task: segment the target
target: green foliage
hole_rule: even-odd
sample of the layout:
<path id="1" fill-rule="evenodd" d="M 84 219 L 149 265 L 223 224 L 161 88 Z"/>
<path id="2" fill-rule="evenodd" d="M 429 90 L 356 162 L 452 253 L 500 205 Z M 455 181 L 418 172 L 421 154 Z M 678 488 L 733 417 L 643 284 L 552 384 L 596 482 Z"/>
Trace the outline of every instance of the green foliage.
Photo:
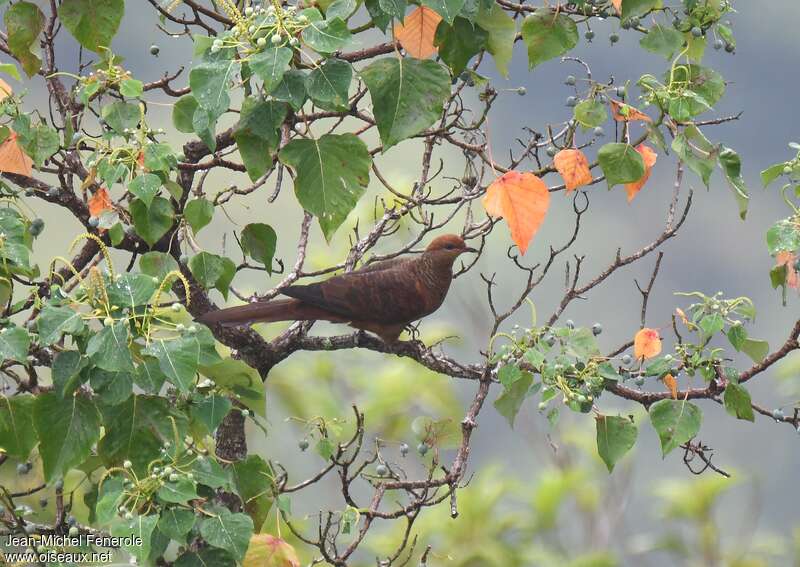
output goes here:
<path id="1" fill-rule="evenodd" d="M 619 184 L 635 182 L 643 176 L 645 171 L 644 163 L 642 157 L 632 145 L 623 143 L 611 143 L 603 146 L 598 152 L 598 160 L 605 176 L 609 187 Z"/>
<path id="2" fill-rule="evenodd" d="M 60 20 L 69 31 L 84 48 L 97 52 L 109 46 L 120 25 L 124 12 L 124 0 L 64 0 L 60 5 L 58 13 Z"/>
<path id="3" fill-rule="evenodd" d="M 631 419 L 618 416 L 608 416 L 600 415 L 595 418 L 596 425 L 598 453 L 608 468 L 609 472 L 613 471 L 616 462 L 626 454 L 635 444 L 638 433 L 638 429 Z"/>
<path id="4" fill-rule="evenodd" d="M 665 455 L 690 440 L 698 433 L 702 420 L 702 410 L 691 402 L 665 399 L 654 403 L 649 410 L 650 420 L 658 435 L 661 442 L 662 454 Z"/>
<path id="5" fill-rule="evenodd" d="M 372 160 L 365 143 L 352 134 L 335 135 L 327 134 L 316 140 L 293 140 L 280 151 L 279 158 L 285 164 L 293 168 L 296 172 L 295 193 L 302 207 L 317 217 L 326 239 L 330 240 L 333 234 L 354 207 L 361 196 L 369 180 L 369 170 Z"/>
<path id="6" fill-rule="evenodd" d="M 41 66 L 41 58 L 32 50 L 44 25 L 44 15 L 36 4 L 26 1 L 20 1 L 8 8 L 3 17 L 8 35 L 8 46 L 11 52 L 21 63 L 26 74 L 31 77 L 37 73 Z"/>
<path id="7" fill-rule="evenodd" d="M 524 19 L 521 29 L 522 38 L 528 49 L 529 68 L 532 69 L 544 62 L 559 56 L 574 48 L 578 42 L 578 35 L 577 26 L 574 20 L 562 14 L 557 14 L 548 8 L 542 8 Z"/>

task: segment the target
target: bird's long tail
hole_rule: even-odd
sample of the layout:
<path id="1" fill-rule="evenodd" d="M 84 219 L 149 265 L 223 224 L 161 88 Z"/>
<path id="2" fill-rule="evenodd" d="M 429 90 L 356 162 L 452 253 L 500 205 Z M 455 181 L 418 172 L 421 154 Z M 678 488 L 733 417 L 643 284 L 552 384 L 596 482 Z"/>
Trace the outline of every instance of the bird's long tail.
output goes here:
<path id="1" fill-rule="evenodd" d="M 258 302 L 209 312 L 199 317 L 198 321 L 204 324 L 220 324 L 228 326 L 243 325 L 259 322 L 293 321 L 300 320 L 324 320 L 340 322 L 345 321 L 340 317 L 333 315 L 318 307 L 308 304 L 296 299 L 279 299 L 266 302 Z"/>

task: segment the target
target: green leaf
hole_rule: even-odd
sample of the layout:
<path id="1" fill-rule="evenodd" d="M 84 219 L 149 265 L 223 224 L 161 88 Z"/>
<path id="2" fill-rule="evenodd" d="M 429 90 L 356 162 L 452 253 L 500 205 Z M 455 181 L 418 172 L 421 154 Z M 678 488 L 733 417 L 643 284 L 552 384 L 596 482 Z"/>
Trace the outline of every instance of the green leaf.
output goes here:
<path id="1" fill-rule="evenodd" d="M 195 552 L 187 552 L 181 555 L 175 562 L 173 567 L 205 567 L 209 566 L 220 567 L 236 567 L 237 563 L 233 557 L 226 551 L 221 549 L 207 547 Z"/>
<path id="2" fill-rule="evenodd" d="M 356 0 L 336 0 L 330 4 L 325 11 L 325 15 L 326 19 L 331 20 L 338 17 L 345 21 L 354 14 L 358 7 Z"/>
<path id="3" fill-rule="evenodd" d="M 59 341 L 63 334 L 75 334 L 80 332 L 84 329 L 85 325 L 81 317 L 80 313 L 67 306 L 57 306 L 47 303 L 40 313 L 36 321 L 37 329 L 40 345 L 47 346 Z"/>
<path id="4" fill-rule="evenodd" d="M 516 24 L 513 18 L 496 2 L 492 2 L 491 7 L 487 9 L 482 3 L 475 22 L 489 34 L 486 44 L 487 49 L 493 58 L 498 71 L 503 77 L 508 77 L 508 67 L 512 59 L 513 47 L 516 35 Z"/>
<path id="5" fill-rule="evenodd" d="M 118 29 L 124 14 L 124 0 L 63 0 L 58 11 L 59 19 L 68 30 L 84 48 L 100 53 L 102 48 L 110 46 L 112 40 Z"/>
<path id="6" fill-rule="evenodd" d="M 687 106 L 686 115 L 692 117 L 702 113 L 714 107 L 724 94 L 725 90 L 725 82 L 721 75 L 712 69 L 694 64 L 676 66 L 673 78 L 675 84 L 684 86 L 684 98 L 683 103 Z M 669 83 L 669 75 L 665 79 Z"/>
<path id="7" fill-rule="evenodd" d="M 37 73 L 41 66 L 41 59 L 32 49 L 38 49 L 37 43 L 38 37 L 43 28 L 45 16 L 36 4 L 26 1 L 20 1 L 9 7 L 5 13 L 4 17 L 8 38 L 8 46 L 10 51 L 20 62 L 27 76 L 31 77 Z"/>
<path id="8" fill-rule="evenodd" d="M 17 68 L 15 64 L 11 63 L 0 64 L 0 73 L 4 73 L 9 75 L 16 80 L 21 81 L 21 77 Z"/>
<path id="9" fill-rule="evenodd" d="M 189 262 L 189 267 L 192 273 L 206 289 L 217 288 L 227 300 L 229 286 L 236 272 L 236 266 L 234 262 L 228 258 L 203 251 L 191 258 Z"/>
<path id="10" fill-rule="evenodd" d="M 793 252 L 800 248 L 800 233 L 793 219 L 790 218 L 779 221 L 768 230 L 766 236 L 766 241 L 770 254 L 774 256 L 780 252 Z"/>
<path id="11" fill-rule="evenodd" d="M 452 25 L 440 24 L 437 28 L 434 43 L 439 46 L 438 52 L 440 57 L 450 68 L 454 76 L 461 74 L 473 56 L 485 48 L 488 38 L 488 33 L 480 27 L 476 27 L 465 18 L 457 18 Z"/>
<path id="12" fill-rule="evenodd" d="M 350 41 L 351 35 L 346 23 L 340 17 L 335 17 L 330 20 L 316 20 L 310 17 L 308 26 L 304 28 L 301 35 L 303 40 L 309 47 L 322 54 L 328 54 L 342 49 Z M 304 13 L 308 15 L 309 10 L 305 10 Z"/>
<path id="13" fill-rule="evenodd" d="M 565 54 L 576 46 L 578 42 L 578 33 L 576 24 L 571 18 L 563 14 L 557 14 L 548 8 L 541 8 L 524 19 L 521 29 L 521 36 L 528 49 L 529 68 L 532 69 L 543 62 Z"/>
<path id="14" fill-rule="evenodd" d="M 385 33 L 386 30 L 393 17 L 391 13 L 384 11 L 380 5 L 380 0 L 365 0 L 365 5 L 372 21 L 378 29 Z M 401 1 L 401 8 L 404 13 L 405 10 L 405 3 Z M 382 0 L 386 3 L 393 3 L 389 0 Z M 399 18 L 402 19 L 402 14 Z"/>
<path id="15" fill-rule="evenodd" d="M 215 395 L 209 395 L 191 406 L 191 416 L 201 422 L 206 428 L 211 435 L 214 432 L 231 409 L 232 405 L 231 401 L 223 396 Z"/>
<path id="16" fill-rule="evenodd" d="M 0 360 L 15 360 L 21 362 L 25 362 L 30 344 L 30 334 L 23 328 L 14 326 L 14 327 L 0 329 Z"/>
<path id="17" fill-rule="evenodd" d="M 144 563 L 150 554 L 151 542 L 154 531 L 159 520 L 159 516 L 154 514 L 145 516 L 136 516 L 130 520 L 119 520 L 112 525 L 111 531 L 111 535 L 115 537 L 125 538 L 134 543 L 131 545 L 123 545 L 122 547 L 131 555 L 137 558 L 139 563 Z"/>
<path id="18" fill-rule="evenodd" d="M 663 26 L 659 24 L 654 24 L 640 41 L 641 47 L 647 50 L 660 55 L 669 60 L 673 58 L 674 54 L 682 49 L 685 41 L 683 34 L 671 26 Z"/>
<path id="19" fill-rule="evenodd" d="M 153 278 L 144 274 L 130 273 L 124 273 L 117 276 L 106 284 L 106 290 L 111 305 L 118 308 L 133 307 L 147 304 L 157 289 L 158 283 L 153 281 Z"/>
<path id="20" fill-rule="evenodd" d="M 724 327 L 725 321 L 720 313 L 713 313 L 703 317 L 699 322 L 699 326 L 703 333 L 703 338 L 707 339 L 720 332 Z"/>
<path id="21" fill-rule="evenodd" d="M 332 111 L 345 110 L 349 107 L 348 97 L 349 89 L 352 79 L 352 66 L 348 62 L 337 59 L 328 59 L 309 73 L 306 79 L 305 88 L 310 98 L 321 108 Z"/>
<path id="22" fill-rule="evenodd" d="M 60 140 L 57 132 L 52 128 L 44 124 L 39 124 L 26 132 L 18 132 L 19 136 L 19 140 L 25 152 L 33 161 L 37 167 L 41 167 L 47 159 L 55 153 L 60 148 Z"/>
<path id="23" fill-rule="evenodd" d="M 231 480 L 228 473 L 231 469 L 223 469 L 218 462 L 210 458 L 203 457 L 202 459 L 198 458 L 193 465 L 193 474 L 198 483 L 214 489 L 223 488 L 227 490 L 231 488 Z"/>
<path id="24" fill-rule="evenodd" d="M 150 143 L 145 146 L 144 153 L 144 167 L 151 172 L 156 171 L 169 172 L 177 166 L 177 160 L 170 146 L 165 143 Z"/>
<path id="25" fill-rule="evenodd" d="M 116 133 L 122 135 L 125 129 L 134 129 L 140 121 L 140 111 L 138 105 L 122 101 L 116 101 L 104 106 L 101 111 L 101 117 Z"/>
<path id="26" fill-rule="evenodd" d="M 139 268 L 141 272 L 149 276 L 157 278 L 161 282 L 169 272 L 179 269 L 179 265 L 173 257 L 168 254 L 161 252 L 153 251 L 143 254 L 139 259 Z"/>
<path id="27" fill-rule="evenodd" d="M 610 143 L 603 146 L 598 152 L 598 158 L 600 166 L 604 173 L 609 187 L 619 184 L 635 182 L 641 178 L 645 172 L 644 162 L 641 156 L 632 145 L 621 143 Z"/>
<path id="28" fill-rule="evenodd" d="M 389 57 L 377 60 L 362 70 L 361 75 L 369 90 L 373 105 L 373 112 L 378 128 L 384 152 L 392 146 L 423 131 L 440 118 L 445 100 L 450 96 L 451 86 L 449 74 L 445 67 L 432 61 L 406 58 Z"/>
<path id="29" fill-rule="evenodd" d="M 167 481 L 158 489 L 157 496 L 163 502 L 169 503 L 184 504 L 191 500 L 198 498 L 195 483 L 184 476 L 180 476 L 176 481 Z"/>
<path id="30" fill-rule="evenodd" d="M 742 345 L 741 350 L 755 362 L 758 363 L 762 362 L 769 353 L 769 345 L 767 341 L 747 338 Z"/>
<path id="31" fill-rule="evenodd" d="M 292 69 L 283 76 L 283 79 L 277 87 L 272 91 L 271 96 L 276 100 L 286 102 L 296 111 L 301 109 L 306 99 L 306 90 L 305 85 L 306 79 L 306 75 L 302 70 Z"/>
<path id="32" fill-rule="evenodd" d="M 631 419 L 625 417 L 599 415 L 595 417 L 596 423 L 596 436 L 598 453 L 611 473 L 615 465 L 635 444 L 638 433 L 638 429 Z"/>
<path id="33" fill-rule="evenodd" d="M 232 468 L 236 491 L 244 503 L 245 511 L 252 519 L 256 534 L 260 532 L 263 524 L 272 505 L 272 488 L 275 476 L 271 468 L 263 458 L 257 455 L 249 455 L 245 460 L 234 463 Z"/>
<path id="34" fill-rule="evenodd" d="M 723 146 L 718 158 L 719 164 L 723 171 L 729 186 L 738 204 L 740 217 L 743 221 L 746 216 L 750 197 L 743 178 L 741 174 L 741 160 L 738 154 L 733 150 Z"/>
<path id="35" fill-rule="evenodd" d="M 366 144 L 354 134 L 333 135 L 327 134 L 318 139 L 294 139 L 280 151 L 279 157 L 282 162 L 296 170 L 295 193 L 301 205 L 304 209 L 317 217 L 326 239 L 330 240 L 336 229 L 342 224 L 361 196 L 369 181 L 369 172 L 372 160 Z"/>
<path id="36" fill-rule="evenodd" d="M 71 396 L 79 386 L 81 382 L 81 371 L 87 366 L 88 360 L 82 356 L 80 352 L 71 350 L 59 352 L 53 359 L 51 370 L 53 386 L 54 390 L 61 399 Z"/>
<path id="37" fill-rule="evenodd" d="M 494 406 L 498 412 L 506 418 L 513 429 L 515 419 L 527 395 L 533 380 L 533 375 L 528 372 L 524 372 L 520 378 L 512 382 L 510 387 L 504 389 L 503 393 L 494 401 Z"/>
<path id="38" fill-rule="evenodd" d="M 715 165 L 717 150 L 694 125 L 690 125 L 685 128 L 683 132 L 677 135 L 674 139 L 671 146 L 675 152 L 701 179 L 708 188 L 709 181 Z"/>
<path id="39" fill-rule="evenodd" d="M 154 198 L 158 192 L 162 183 L 160 178 L 156 175 L 149 173 L 145 173 L 134 178 L 128 185 L 128 189 L 133 195 L 137 197 L 149 208 Z"/>
<path id="40" fill-rule="evenodd" d="M 120 94 L 129 98 L 140 98 L 143 94 L 143 82 L 135 79 L 127 78 L 120 81 Z"/>
<path id="41" fill-rule="evenodd" d="M 608 114 L 605 105 L 596 99 L 592 98 L 579 102 L 574 109 L 574 116 L 576 121 L 584 128 L 589 129 L 597 127 L 605 123 L 608 118 Z"/>
<path id="42" fill-rule="evenodd" d="M 293 55 L 293 50 L 287 47 L 272 47 L 251 55 L 248 60 L 250 67 L 253 71 L 263 82 L 265 93 L 269 94 L 280 84 L 285 74 L 290 69 L 290 65 Z"/>
<path id="43" fill-rule="evenodd" d="M 53 392 L 38 395 L 33 410 L 34 424 L 40 442 L 39 453 L 42 459 L 45 480 L 49 481 L 62 476 L 70 469 L 82 463 L 89 455 L 92 447 L 100 437 L 100 417 L 93 403 L 82 396 L 75 396 L 62 400 Z"/>
<path id="44" fill-rule="evenodd" d="M 95 367 L 90 370 L 90 384 L 97 397 L 97 400 L 106 406 L 116 406 L 126 401 L 132 395 L 133 389 L 133 374 L 128 372 L 110 372 Z"/>
<path id="45" fill-rule="evenodd" d="M 723 396 L 724 405 L 727 412 L 736 418 L 753 422 L 755 420 L 751 402 L 751 397 L 748 391 L 742 386 L 733 382 L 729 382 L 725 389 Z"/>
<path id="46" fill-rule="evenodd" d="M 167 508 L 162 510 L 157 526 L 159 531 L 171 539 L 181 543 L 185 543 L 187 535 L 195 523 L 195 513 L 191 510 L 175 508 Z"/>
<path id="47" fill-rule="evenodd" d="M 447 23 L 451 25 L 454 23 L 455 19 L 465 4 L 465 0 L 422 0 L 422 5 L 429 7 L 440 15 Z"/>
<path id="48" fill-rule="evenodd" d="M 199 343 L 193 335 L 185 334 L 177 338 L 168 340 L 161 338 L 155 338 L 145 350 L 145 353 L 158 359 L 160 368 L 170 381 L 183 392 L 187 392 L 192 388 L 199 363 Z"/>
<path id="49" fill-rule="evenodd" d="M 230 89 L 230 82 L 233 78 L 238 68 L 238 62 L 233 56 L 233 49 L 225 48 L 213 53 L 210 50 L 203 54 L 190 72 L 189 79 L 190 88 L 200 107 L 206 110 L 215 118 L 220 116 L 228 110 L 230 103 L 229 93 Z"/>
<path id="50" fill-rule="evenodd" d="M 169 200 L 156 196 L 149 207 L 140 199 L 133 200 L 130 205 L 130 212 L 133 218 L 134 226 L 137 233 L 148 245 L 153 246 L 160 238 L 166 234 L 173 225 L 174 215 L 174 210 Z"/>
<path id="51" fill-rule="evenodd" d="M 652 10 L 660 8 L 662 5 L 662 0 L 622 0 L 621 9 L 621 15 L 625 18 L 630 18 L 634 16 L 638 16 L 646 13 Z"/>
<path id="52" fill-rule="evenodd" d="M 99 488 L 97 501 L 95 508 L 97 523 L 100 526 L 106 526 L 118 517 L 118 508 L 122 503 L 124 496 L 124 490 L 123 479 L 118 476 L 113 476 L 106 479 Z"/>
<path id="53" fill-rule="evenodd" d="M 266 413 L 264 384 L 257 371 L 240 360 L 225 359 L 211 365 L 202 365 L 200 369 L 201 374 L 213 380 L 221 388 L 229 392 L 239 401 L 252 411 L 265 418 Z"/>
<path id="54" fill-rule="evenodd" d="M 17 394 L 10 397 L 0 395 L 0 447 L 5 454 L 23 461 L 27 459 L 31 451 L 38 441 L 33 421 L 33 413 L 36 398 L 29 394 Z"/>
<path id="55" fill-rule="evenodd" d="M 104 421 L 105 434 L 98 445 L 98 452 L 106 466 L 121 466 L 124 460 L 130 460 L 136 473 L 140 475 L 146 473 L 149 463 L 160 456 L 160 450 L 165 441 L 175 443 L 176 431 L 179 439 L 187 432 L 188 425 L 186 416 L 170 405 L 169 400 L 161 396 L 132 395 L 122 403 L 111 408 L 104 408 Z"/>
<path id="56" fill-rule="evenodd" d="M 737 324 L 732 326 L 728 329 L 727 336 L 730 343 L 735 349 L 737 351 L 741 351 L 747 338 L 747 332 L 742 324 Z"/>
<path id="57" fill-rule="evenodd" d="M 657 402 L 650 406 L 649 411 L 650 419 L 660 438 L 663 456 L 694 437 L 699 431 L 702 420 L 702 410 L 690 402 L 666 399 Z"/>
<path id="58" fill-rule="evenodd" d="M 782 175 L 783 171 L 786 166 L 785 162 L 781 163 L 775 164 L 767 168 L 761 172 L 761 180 L 764 187 L 766 187 L 776 179 Z"/>
<path id="59" fill-rule="evenodd" d="M 116 322 L 112 325 L 104 327 L 101 331 L 95 334 L 90 338 L 85 352 L 99 368 L 114 372 L 131 371 L 135 370 L 129 346 L 129 330 L 127 321 L 122 320 Z"/>
<path id="60" fill-rule="evenodd" d="M 382 11 L 402 21 L 404 17 L 407 5 L 406 0 L 378 0 L 378 5 Z"/>
<path id="61" fill-rule="evenodd" d="M 205 541 L 210 545 L 227 551 L 240 561 L 244 558 L 253 530 L 253 521 L 248 515 L 240 513 L 231 513 L 228 509 L 220 508 L 214 517 L 206 518 L 200 526 L 200 533 Z"/>
<path id="62" fill-rule="evenodd" d="M 190 201 L 185 205 L 184 212 L 184 217 L 192 229 L 195 234 L 210 223 L 212 219 L 214 211 L 214 207 L 212 203 L 206 199 L 201 197 Z"/>
<path id="63" fill-rule="evenodd" d="M 173 106 L 172 119 L 173 125 L 179 132 L 186 133 L 194 133 L 193 121 L 193 117 L 199 105 L 197 101 L 193 95 L 188 94 L 181 97 Z"/>
<path id="64" fill-rule="evenodd" d="M 286 117 L 288 110 L 286 103 L 271 101 L 266 101 L 252 97 L 248 97 L 243 102 L 240 115 L 240 119 L 234 129 L 234 138 L 248 174 L 252 181 L 256 181 L 270 170 L 273 164 L 272 155 L 278 147 L 280 139 L 279 129 Z"/>
<path id="65" fill-rule="evenodd" d="M 276 248 L 277 235 L 275 231 L 271 226 L 261 223 L 251 223 L 246 226 L 242 232 L 241 237 L 241 245 L 244 253 L 265 266 L 269 274 L 272 274 L 272 262 Z"/>

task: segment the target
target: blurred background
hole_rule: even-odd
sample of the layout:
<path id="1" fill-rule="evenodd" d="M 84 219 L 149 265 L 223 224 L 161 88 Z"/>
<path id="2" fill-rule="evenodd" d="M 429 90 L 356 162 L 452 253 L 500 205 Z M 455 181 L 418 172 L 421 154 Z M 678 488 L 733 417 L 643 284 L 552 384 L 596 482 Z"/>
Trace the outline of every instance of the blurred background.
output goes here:
<path id="1" fill-rule="evenodd" d="M 432 545 L 427 565 L 477 566 L 750 565 L 800 565 L 797 480 L 800 469 L 800 433 L 759 415 L 754 424 L 733 419 L 713 401 L 702 404 L 705 417 L 700 439 L 714 449 L 714 463 L 733 474 L 729 481 L 709 471 L 698 478 L 688 471 L 677 451 L 662 460 L 659 442 L 640 407 L 604 395 L 597 404 L 604 413 L 634 413 L 642 426 L 635 450 L 609 475 L 594 451 L 594 425 L 591 416 L 567 415 L 552 429 L 532 399 L 525 404 L 513 430 L 489 404 L 484 408 L 472 444 L 470 485 L 459 493 L 460 518 L 450 521 L 446 507 L 422 514 L 415 562 L 427 544 Z M 739 152 L 751 196 L 750 213 L 743 223 L 722 177 L 716 172 L 709 191 L 688 171 L 683 186 L 695 188 L 694 206 L 685 225 L 666 246 L 661 271 L 650 299 L 647 326 L 665 328 L 675 307 L 686 305 L 676 290 L 751 297 L 759 312 L 750 334 L 779 346 L 797 317 L 798 297 L 791 297 L 784 308 L 767 275 L 773 263 L 764 244 L 767 228 L 789 214 L 776 189 L 762 190 L 758 175 L 761 169 L 794 156 L 786 143 L 800 139 L 800 115 L 797 111 L 800 6 L 795 0 L 739 1 L 732 19 L 737 42 L 736 55 L 709 49 L 704 63 L 721 72 L 729 84 L 717 116 L 744 112 L 740 120 L 704 129 L 711 142 L 723 142 Z M 298 353 L 274 369 L 267 382 L 268 429 L 249 430 L 250 451 L 283 463 L 294 483 L 322 468 L 322 458 L 297 446 L 308 434 L 303 421 L 319 416 L 343 421 L 343 437 L 352 426 L 352 403 L 366 413 L 368 439 L 379 437 L 387 444 L 386 452 L 412 476 L 422 471 L 411 424 L 419 415 L 458 422 L 476 386 L 429 373 L 412 362 L 363 350 L 329 353 Z M 676 167 L 674 157 L 661 155 L 649 182 L 630 205 L 622 188 L 588 187 L 590 206 L 582 233 L 571 251 L 587 257 L 583 274 L 588 279 L 608 265 L 618 247 L 629 254 L 662 232 Z M 501 162 L 528 126 L 539 131 L 571 117 L 564 77 L 583 71 L 576 63 L 547 62 L 529 73 L 523 45 L 517 45 L 509 80 L 499 77 L 490 60 L 479 69 L 501 93 L 491 112 L 488 127 L 494 156 Z M 497 227 L 477 268 L 457 280 L 443 308 L 420 325 L 425 342 L 453 335 L 442 347 L 458 359 L 475 360 L 488 344 L 489 315 L 480 273 L 497 273 L 499 298 L 512 297 L 523 285 L 521 273 L 505 258 L 510 239 L 505 225 Z M 277 257 L 293 264 L 301 211 L 287 185 L 273 205 L 265 202 L 273 187 L 269 184 L 247 198 L 227 204 L 198 238 L 209 251 L 239 257 L 232 232 L 255 220 L 271 224 L 279 232 Z M 602 322 L 601 348 L 607 351 L 632 338 L 639 325 L 640 297 L 633 280 L 647 281 L 656 258 L 652 256 L 617 274 L 583 300 L 574 302 L 563 316 L 583 327 Z M 169 38 L 157 29 L 157 19 L 145 1 L 128 1 L 125 20 L 113 46 L 137 79 L 151 81 L 182 66 L 189 68 L 192 52 L 188 37 Z M 594 25 L 597 38 L 572 53 L 588 62 L 597 81 L 634 82 L 644 73 L 662 74 L 666 61 L 639 48 L 639 34 L 623 31 L 613 48 L 606 37 L 619 26 L 610 22 Z M 368 226 L 380 188 L 374 182 L 350 220 L 327 245 L 315 224 L 308 265 L 319 269 L 342 260 L 348 248 L 348 225 Z M 800 394 L 800 377 L 790 362 L 750 382 L 754 401 L 765 407 L 793 407 Z M 547 218 L 524 260 L 530 265 L 546 258 L 549 245 L 565 241 L 573 226 L 572 200 L 556 192 Z M 66 251 L 79 226 L 50 205 L 38 201 L 32 206 L 48 225 L 35 250 L 41 266 Z M 418 175 L 420 145 L 407 141 L 376 160 L 391 183 L 408 191 Z M 333 479 L 293 498 L 292 515 L 315 531 L 315 512 L 345 508 Z M 562 296 L 564 257 L 532 295 L 541 323 L 553 310 Z M 365 566 L 398 542 L 399 530 L 386 524 L 369 537 L 360 559 Z M 438 150 L 435 156 L 445 167 L 433 190 L 449 190 L 463 174 L 463 156 Z M 151 126 L 172 130 L 170 98 L 147 94 Z M 282 277 L 257 272 L 241 274 L 234 283 L 241 292 L 265 291 Z M 76 72 L 77 50 L 64 32 L 58 66 L 64 71 Z M 26 81 L 28 109 L 43 108 L 47 102 L 42 80 Z M 210 176 L 205 185 L 210 194 L 246 180 L 224 172 Z M 505 327 L 530 324 L 530 312 L 524 308 Z M 33 474 L 27 479 L 1 479 L 18 485 L 38 482 Z M 400 456 L 398 446 L 405 442 L 413 448 L 407 457 Z M 413 225 L 398 234 L 394 244 L 407 240 Z M 335 333 L 336 328 L 316 325 L 314 333 Z M 177 147 L 186 139 L 175 133 L 168 140 Z M 282 327 L 272 324 L 262 332 L 274 336 Z M 148 53 L 151 43 L 162 47 L 157 58 Z M 271 521 L 270 532 L 288 531 Z M 298 550 L 305 561 L 311 558 L 299 543 Z M 362 47 L 376 37 L 361 35 Z M 516 87 L 527 87 L 527 96 L 517 95 Z M 175 83 L 184 86 L 188 72 Z"/>

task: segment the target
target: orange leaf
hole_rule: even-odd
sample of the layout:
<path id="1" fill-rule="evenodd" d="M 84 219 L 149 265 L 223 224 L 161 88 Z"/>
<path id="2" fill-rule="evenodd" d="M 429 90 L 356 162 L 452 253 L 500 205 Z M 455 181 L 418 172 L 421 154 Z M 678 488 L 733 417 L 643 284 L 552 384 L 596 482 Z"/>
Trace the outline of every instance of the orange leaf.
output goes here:
<path id="1" fill-rule="evenodd" d="M 247 551 L 242 563 L 243 567 L 300 567 L 300 562 L 294 549 L 290 544 L 280 538 L 267 534 L 260 534 L 251 536 Z"/>
<path id="2" fill-rule="evenodd" d="M 676 308 L 675 310 L 676 314 L 680 317 L 683 323 L 688 326 L 689 325 L 689 321 L 684 311 L 680 308 Z"/>
<path id="3" fill-rule="evenodd" d="M 0 146 L 0 171 L 8 173 L 12 173 L 27 176 L 31 176 L 32 172 L 32 160 L 22 149 L 17 140 L 17 134 L 12 130 L 7 138 Z"/>
<path id="4" fill-rule="evenodd" d="M 0 102 L 10 96 L 13 92 L 12 88 L 4 80 L 0 79 Z"/>
<path id="5" fill-rule="evenodd" d="M 490 216 L 505 218 L 510 229 L 513 240 L 524 256 L 530 242 L 541 226 L 549 206 L 550 198 L 548 188 L 542 180 L 531 173 L 521 173 L 510 170 L 490 185 L 482 202 L 485 209 Z"/>
<path id="6" fill-rule="evenodd" d="M 395 37 L 410 56 L 420 59 L 426 59 L 435 54 L 438 50 L 434 43 L 435 32 L 442 18 L 437 12 L 425 6 L 419 6 L 404 19 L 403 24 L 397 23 L 394 29 Z"/>
<path id="7" fill-rule="evenodd" d="M 618 14 L 622 14 L 622 1 L 624 0 L 611 0 L 611 2 Z"/>
<path id="8" fill-rule="evenodd" d="M 652 122 L 651 118 L 634 107 L 622 102 L 611 99 L 609 101 L 613 118 L 617 121 L 626 121 L 640 120 L 648 122 Z"/>
<path id="9" fill-rule="evenodd" d="M 663 377 L 664 384 L 669 388 L 673 399 L 677 399 L 678 386 L 677 381 L 671 374 L 668 374 Z"/>
<path id="10" fill-rule="evenodd" d="M 586 156 L 579 149 L 565 149 L 558 152 L 554 157 L 554 163 L 555 167 L 565 181 L 567 193 L 569 193 L 581 186 L 589 184 L 593 179 Z"/>
<path id="11" fill-rule="evenodd" d="M 640 179 L 635 182 L 626 184 L 627 196 L 628 202 L 631 202 L 636 195 L 646 183 L 650 176 L 652 167 L 654 166 L 657 160 L 657 154 L 649 147 L 643 144 L 641 144 L 636 148 L 638 153 L 642 156 L 645 167 L 645 173 Z"/>
<path id="12" fill-rule="evenodd" d="M 656 356 L 661 352 L 662 346 L 658 331 L 655 329 L 643 328 L 636 333 L 634 340 L 634 354 L 636 359 L 651 358 Z"/>
<path id="13" fill-rule="evenodd" d="M 778 267 L 784 265 L 786 266 L 786 284 L 789 288 L 798 289 L 800 288 L 800 277 L 794 266 L 797 259 L 796 254 L 786 251 L 778 253 L 776 257 L 776 266 Z"/>
<path id="14" fill-rule="evenodd" d="M 99 217 L 104 211 L 113 209 L 113 206 L 107 190 L 103 187 L 100 187 L 92 196 L 89 200 L 89 207 L 90 215 L 94 217 Z"/>

